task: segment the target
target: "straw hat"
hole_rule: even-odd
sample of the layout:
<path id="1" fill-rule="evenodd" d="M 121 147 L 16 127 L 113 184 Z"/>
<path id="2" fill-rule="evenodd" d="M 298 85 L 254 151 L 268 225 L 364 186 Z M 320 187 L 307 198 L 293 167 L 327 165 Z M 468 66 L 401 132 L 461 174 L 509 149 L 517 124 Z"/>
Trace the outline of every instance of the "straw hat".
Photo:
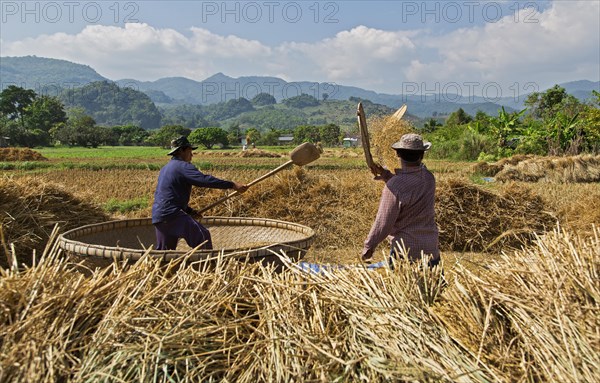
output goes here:
<path id="1" fill-rule="evenodd" d="M 197 147 L 191 145 L 191 144 L 185 136 L 180 136 L 180 137 L 176 139 L 171 141 L 171 151 L 166 155 L 172 155 L 180 149 L 189 147 L 193 148 L 191 149 L 196 151 Z"/>
<path id="2" fill-rule="evenodd" d="M 431 142 L 424 142 L 420 134 L 410 133 L 408 134 L 404 134 L 401 139 L 392 145 L 392 148 L 397 150 L 400 149 L 418 151 L 425 151 L 431 148 Z"/>

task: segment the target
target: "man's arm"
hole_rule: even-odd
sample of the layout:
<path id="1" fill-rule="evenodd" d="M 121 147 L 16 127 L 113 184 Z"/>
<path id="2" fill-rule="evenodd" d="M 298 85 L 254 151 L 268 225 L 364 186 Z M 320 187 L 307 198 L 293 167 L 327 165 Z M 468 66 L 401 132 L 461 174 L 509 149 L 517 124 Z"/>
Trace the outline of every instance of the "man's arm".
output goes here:
<path id="1" fill-rule="evenodd" d="M 400 212 L 400 202 L 390 189 L 386 186 L 382 192 L 382 194 L 378 210 L 377 215 L 366 240 L 365 241 L 362 254 L 362 258 L 367 260 L 371 258 L 374 250 L 392 231 L 395 223 Z"/>

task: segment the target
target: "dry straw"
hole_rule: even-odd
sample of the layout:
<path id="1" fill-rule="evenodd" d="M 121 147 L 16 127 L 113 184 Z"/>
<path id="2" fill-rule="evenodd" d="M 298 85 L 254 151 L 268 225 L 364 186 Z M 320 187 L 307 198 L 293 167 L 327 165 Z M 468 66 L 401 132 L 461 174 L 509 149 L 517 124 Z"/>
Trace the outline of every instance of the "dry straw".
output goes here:
<path id="1" fill-rule="evenodd" d="M 436 197 L 436 221 L 440 229 L 440 245 L 443 250 L 470 251 L 497 251 L 511 247 L 519 247 L 530 242 L 533 238 L 535 233 L 542 233 L 555 225 L 555 217 L 546 210 L 544 200 L 529 189 L 515 184 L 508 185 L 500 195 L 461 180 L 449 178 L 439 182 L 437 186 Z"/>
<path id="2" fill-rule="evenodd" d="M 28 148 L 0 148 L 0 161 L 47 161 L 47 159 L 40 154 L 40 153 Z"/>
<path id="3" fill-rule="evenodd" d="M 483 162 L 479 163 L 473 168 L 474 172 L 489 176 L 495 176 L 496 180 L 501 181 L 549 182 L 556 183 L 575 183 L 596 182 L 600 182 L 600 155 L 580 155 L 576 156 L 554 157 L 515 156 L 490 164 Z"/>
<path id="4" fill-rule="evenodd" d="M 504 253 L 501 259 L 488 265 L 488 271 L 482 278 L 459 266 L 458 274 L 463 278 L 454 289 L 449 289 L 445 296 L 445 309 L 441 310 L 443 322 L 455 339 L 476 354 L 478 360 L 502 370 L 511 377 L 509 381 L 538 382 L 554 381 L 567 382 L 586 382 L 597 381 L 600 364 L 600 338 L 598 334 L 600 299 L 600 232 L 596 227 L 591 237 L 580 237 L 571 232 L 557 228 L 551 232 L 536 239 L 536 245 L 511 254 Z"/>
<path id="5" fill-rule="evenodd" d="M 395 151 L 391 148 L 392 144 L 398 141 L 402 135 L 413 132 L 413 129 L 409 122 L 403 120 L 399 120 L 392 116 L 376 117 L 368 119 L 368 128 L 371 133 L 372 137 L 371 141 L 374 160 L 380 163 L 390 169 L 393 169 L 399 165 L 398 158 Z"/>
<path id="6" fill-rule="evenodd" d="M 31 264 L 31 250 L 35 249 L 38 254 L 42 251 L 55 225 L 60 225 L 61 229 L 67 230 L 81 226 L 85 224 L 105 221 L 109 218 L 100 208 L 76 197 L 56 184 L 41 182 L 33 178 L 14 178 L 5 176 L 0 178 L 0 223 L 6 244 L 13 244 L 18 254 L 24 254 L 17 262 Z M 0 265 L 7 266 L 3 261 L 7 258 L 3 255 L 0 259 Z"/>
<path id="7" fill-rule="evenodd" d="M 600 362 L 597 328 L 600 293 L 600 232 L 596 229 L 594 238 L 582 239 L 559 229 L 537 240 L 537 245 L 506 256 L 488 266 L 489 272 L 480 277 L 456 264 L 455 276 L 440 296 L 440 270 L 424 271 L 417 266 L 400 265 L 396 270 L 370 271 L 357 267 L 310 275 L 296 268 L 280 274 L 262 266 L 223 261 L 210 270 L 197 270 L 174 263 L 166 268 L 147 258 L 126 270 L 117 264 L 103 271 L 94 271 L 88 278 L 74 271 L 54 248 L 34 267 L 21 271 L 3 271 L 0 280 L 0 381 L 226 381 L 249 382 L 276 381 L 332 381 L 529 382 L 545 381 L 580 382 L 595 381 Z"/>

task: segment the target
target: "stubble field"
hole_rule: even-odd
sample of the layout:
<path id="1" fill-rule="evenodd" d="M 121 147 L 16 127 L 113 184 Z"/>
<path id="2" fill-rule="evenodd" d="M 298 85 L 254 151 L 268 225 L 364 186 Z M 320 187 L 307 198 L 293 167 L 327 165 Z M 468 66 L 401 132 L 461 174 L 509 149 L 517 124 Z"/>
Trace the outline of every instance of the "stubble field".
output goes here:
<path id="1" fill-rule="evenodd" d="M 551 177 L 534 182 L 515 181 L 486 182 L 473 163 L 424 160 L 438 182 L 436 210 L 446 287 L 438 269 L 432 272 L 405 265 L 395 270 L 367 271 L 357 259 L 374 218 L 383 184 L 373 180 L 358 149 L 326 149 L 319 160 L 303 168 L 293 167 L 250 188 L 243 195 L 209 211 L 205 215 L 273 218 L 311 226 L 317 237 L 304 260 L 319 265 L 352 266 L 319 274 L 309 274 L 293 268 L 278 275 L 256 266 L 225 262 L 214 270 L 164 269 L 150 261 L 127 269 L 119 267 L 85 277 L 73 270 L 56 249 L 48 249 L 44 262 L 39 260 L 56 222 L 62 229 L 102 220 L 150 216 L 158 169 L 169 159 L 161 150 L 143 150 L 113 157 L 103 151 L 89 150 L 82 155 L 64 155 L 65 151 L 40 151 L 48 160 L 42 168 L 32 165 L 3 170 L 0 199 L 3 205 L 4 255 L 30 262 L 34 251 L 37 265 L 16 271 L 5 265 L 1 278 L 0 380 L 71 381 L 388 381 L 591 381 L 598 378 L 600 339 L 600 241 L 599 182 L 557 182 Z M 254 154 L 237 151 L 197 151 L 193 161 L 204 173 L 247 183 L 288 160 L 288 149 L 257 150 Z M 194 189 L 191 205 L 200 208 L 223 196 L 223 191 Z M 383 259 L 388 250 L 384 243 L 378 250 L 375 262 Z"/>

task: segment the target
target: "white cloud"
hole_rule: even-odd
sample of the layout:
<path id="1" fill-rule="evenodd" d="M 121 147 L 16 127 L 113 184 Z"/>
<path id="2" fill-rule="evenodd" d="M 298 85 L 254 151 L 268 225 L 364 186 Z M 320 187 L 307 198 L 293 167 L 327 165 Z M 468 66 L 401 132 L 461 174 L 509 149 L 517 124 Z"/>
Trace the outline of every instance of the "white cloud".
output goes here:
<path id="1" fill-rule="evenodd" d="M 143 23 L 130 23 L 122 27 L 96 25 L 88 26 L 75 36 L 62 33 L 44 35 L 2 45 L 2 55 L 10 56 L 34 55 L 68 60 L 89 65 L 104 76 L 112 79 L 131 78 L 142 80 L 150 80 L 170 76 L 182 76 L 201 80 L 217 72 L 235 71 L 236 66 L 243 60 L 250 60 L 263 57 L 269 54 L 270 48 L 257 41 L 246 40 L 235 36 L 220 36 L 199 28 L 193 28 L 189 37 L 169 28 L 158 29 Z"/>
<path id="2" fill-rule="evenodd" d="M 282 77 L 292 81 L 307 80 L 352 85 L 389 93 L 400 93 L 406 82 L 425 84 L 426 90 L 436 89 L 433 84 L 498 82 L 506 96 L 511 85 L 517 83 L 521 87 L 532 81 L 542 88 L 557 83 L 578 79 L 598 80 L 600 45 L 600 1 L 555 1 L 545 11 L 533 12 L 531 7 L 482 26 L 471 25 L 442 34 L 430 29 L 389 31 L 360 25 L 316 42 L 289 42 L 273 46 L 234 35 L 218 35 L 206 29 L 194 27 L 185 34 L 169 28 L 156 28 L 144 23 L 127 24 L 123 27 L 98 25 L 88 26 L 76 34 L 57 33 L 0 44 L 0 55 L 11 56 L 33 55 L 63 59 L 89 65 L 102 75 L 112 79 L 133 78 L 141 80 L 152 80 L 169 76 L 182 76 L 201 81 L 219 71 L 231 76 L 266 75 Z"/>
<path id="3" fill-rule="evenodd" d="M 367 83 L 386 73 L 390 74 L 409 61 L 415 46 L 411 39 L 415 32 L 394 32 L 384 31 L 363 26 L 359 26 L 348 31 L 339 32 L 332 38 L 325 39 L 316 43 L 288 43 L 281 46 L 279 51 L 284 59 L 289 61 L 290 57 L 301 58 L 309 63 L 313 75 L 331 82 L 360 82 Z M 289 69 L 300 70 L 299 66 L 295 69 L 291 64 Z"/>
<path id="4" fill-rule="evenodd" d="M 512 93 L 511 86 L 517 84 L 524 91 L 522 87 L 531 82 L 543 89 L 553 84 L 578 79 L 598 80 L 599 73 L 600 39 L 600 1 L 556 1 L 545 12 L 535 12 L 531 9 L 521 10 L 519 14 L 506 16 L 495 23 L 489 23 L 482 27 L 463 28 L 452 32 L 444 36 L 429 36 L 417 42 L 436 50 L 440 56 L 438 60 L 425 61 L 421 58 L 413 62 L 406 76 L 416 81 L 460 82 L 475 81 L 483 84 L 493 82 L 501 84 L 505 94 Z"/>

